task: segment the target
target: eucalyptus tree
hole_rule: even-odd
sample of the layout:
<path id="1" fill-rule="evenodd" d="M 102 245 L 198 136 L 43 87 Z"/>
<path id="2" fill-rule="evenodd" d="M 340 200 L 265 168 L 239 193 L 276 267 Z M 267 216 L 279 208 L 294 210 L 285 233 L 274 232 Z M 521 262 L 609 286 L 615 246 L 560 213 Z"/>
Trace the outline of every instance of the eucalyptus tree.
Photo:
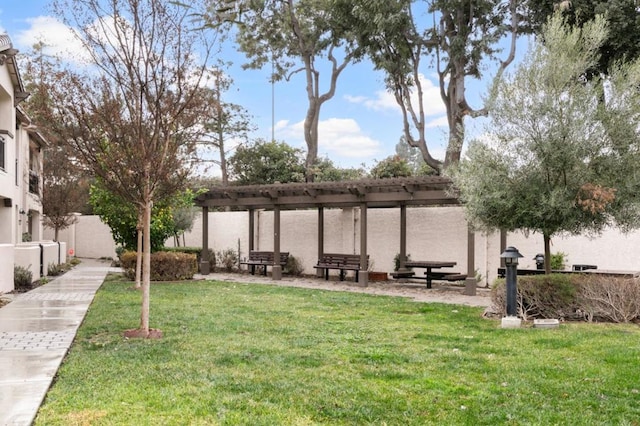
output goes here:
<path id="1" fill-rule="evenodd" d="M 204 15 L 210 26 L 216 26 L 228 22 L 236 23 L 238 49 L 245 53 L 249 61 L 244 67 L 250 69 L 272 68 L 271 81 L 290 81 L 293 76 L 299 73 L 304 73 L 307 105 L 303 131 L 307 149 L 305 163 L 307 180 L 313 180 L 314 165 L 318 157 L 318 129 L 322 105 L 334 97 L 339 76 L 354 57 L 351 31 L 343 20 L 343 16 L 335 13 L 335 0 L 210 0 L 209 12 Z M 325 80 L 321 78 L 327 70 L 327 76 Z"/>
<path id="2" fill-rule="evenodd" d="M 468 79 L 481 79 L 489 63 L 498 63 L 498 75 L 514 60 L 519 23 L 521 2 L 512 0 L 361 0 L 350 2 L 335 2 L 339 12 L 356 37 L 358 48 L 364 51 L 376 68 L 385 72 L 387 87 L 393 94 L 402 112 L 405 137 L 409 145 L 419 149 L 425 162 L 434 169 L 440 170 L 444 162 L 432 156 L 426 134 L 427 122 L 425 107 L 433 99 L 426 99 L 423 87 L 423 76 L 433 64 L 438 77 L 441 101 L 445 103 L 449 134 L 444 166 L 458 162 L 461 154 L 465 135 L 465 118 L 487 115 L 485 106 L 473 107 L 467 97 L 466 91 Z M 505 54 L 500 44 L 506 37 L 508 47 Z"/>
<path id="3" fill-rule="evenodd" d="M 218 165 L 221 171 L 221 183 L 226 186 L 229 181 L 228 156 L 236 146 L 248 142 L 248 133 L 254 129 L 250 116 L 246 109 L 240 105 L 228 102 L 223 99 L 223 94 L 229 90 L 232 84 L 232 79 L 221 70 L 221 68 L 214 71 L 214 80 L 210 95 L 210 115 L 204 122 L 205 132 L 204 137 L 198 143 L 199 147 L 198 162 L 211 162 Z"/>
<path id="4" fill-rule="evenodd" d="M 84 46 L 84 64 L 69 66 L 60 82 L 52 93 L 55 109 L 49 124 L 73 150 L 76 156 L 98 177 L 108 190 L 137 207 L 143 222 L 142 295 L 140 328 L 129 333 L 135 336 L 150 337 L 149 318 L 150 284 L 150 227 L 152 205 L 183 190 L 188 171 L 184 163 L 192 153 L 201 131 L 200 119 L 208 107 L 202 87 L 213 43 L 204 37 L 213 35 L 191 30 L 194 23 L 187 10 L 172 3 L 153 0 L 54 0 L 54 11 L 75 33 Z"/>
<path id="5" fill-rule="evenodd" d="M 580 28 L 566 26 L 561 17 L 557 14 L 544 28 L 542 34 L 513 74 L 496 83 L 491 96 L 489 122 L 486 137 L 471 143 L 465 159 L 453 173 L 455 185 L 458 189 L 469 219 L 480 228 L 488 229 L 521 230 L 541 233 L 544 239 L 545 269 L 550 272 L 550 239 L 557 234 L 598 233 L 605 227 L 613 224 L 627 228 L 638 226 L 640 217 L 640 141 L 637 124 L 640 117 L 640 62 L 609 69 L 610 79 L 605 94 L 597 76 L 593 81 L 585 81 L 584 70 L 596 66 L 600 59 L 599 50 L 607 35 L 604 18 L 599 17 Z"/>

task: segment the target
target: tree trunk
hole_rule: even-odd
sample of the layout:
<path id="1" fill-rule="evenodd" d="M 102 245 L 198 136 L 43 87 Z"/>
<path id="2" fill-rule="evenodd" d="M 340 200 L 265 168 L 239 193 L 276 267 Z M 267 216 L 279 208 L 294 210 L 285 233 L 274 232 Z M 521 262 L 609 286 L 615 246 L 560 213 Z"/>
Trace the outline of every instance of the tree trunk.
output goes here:
<path id="1" fill-rule="evenodd" d="M 145 332 L 148 336 L 149 330 L 150 297 L 150 255 L 151 251 L 150 236 L 151 208 L 152 206 L 151 201 L 147 200 L 144 205 L 144 215 L 143 246 L 143 257 L 142 280 L 142 299 L 141 314 L 140 331 Z"/>
<path id="2" fill-rule="evenodd" d="M 550 242 L 550 236 L 546 234 L 543 234 L 544 242 L 544 264 L 545 274 L 550 274 L 551 272 L 551 263 Z"/>
<path id="3" fill-rule="evenodd" d="M 143 241 L 143 226 L 144 214 L 140 213 L 138 218 L 137 233 L 137 252 L 136 261 L 135 284 L 135 289 L 141 289 L 141 279 L 142 265 L 143 257 L 142 259 Z"/>

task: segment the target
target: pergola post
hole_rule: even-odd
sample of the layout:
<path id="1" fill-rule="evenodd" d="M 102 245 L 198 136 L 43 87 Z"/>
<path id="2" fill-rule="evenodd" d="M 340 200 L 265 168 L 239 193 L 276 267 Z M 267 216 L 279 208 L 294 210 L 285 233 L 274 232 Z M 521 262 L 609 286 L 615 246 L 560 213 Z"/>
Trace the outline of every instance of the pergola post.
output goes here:
<path id="1" fill-rule="evenodd" d="M 361 203 L 360 206 L 360 262 L 361 268 L 358 275 L 358 284 L 365 287 L 368 286 L 368 276 L 367 241 L 367 203 Z"/>
<path id="2" fill-rule="evenodd" d="M 321 259 L 324 253 L 324 208 L 319 206 L 318 211 L 318 236 L 317 259 Z M 324 276 L 324 270 L 317 268 L 316 271 L 316 277 L 320 278 Z"/>
<path id="3" fill-rule="evenodd" d="M 399 263 L 399 267 L 398 272 L 402 273 L 405 272 L 409 272 L 405 265 L 407 258 L 406 248 L 407 236 L 406 230 L 407 226 L 407 207 L 404 203 L 400 207 L 400 240 Z"/>
<path id="4" fill-rule="evenodd" d="M 255 209 L 250 209 L 248 210 L 249 216 L 249 223 L 248 248 L 248 252 L 250 252 L 254 250 L 255 240 Z"/>
<path id="5" fill-rule="evenodd" d="M 208 275 L 210 272 L 209 254 L 208 241 L 208 206 L 202 206 L 202 248 L 200 262 L 200 273 L 203 275 Z"/>
<path id="6" fill-rule="evenodd" d="M 475 269 L 475 236 L 473 232 L 469 226 L 468 230 L 467 241 L 467 277 L 465 280 L 465 287 L 463 293 L 464 295 L 475 296 L 476 294 L 477 281 L 475 277 L 476 274 Z"/>
<path id="7" fill-rule="evenodd" d="M 282 267 L 280 264 L 280 207 L 276 205 L 274 208 L 274 244 L 273 242 L 274 250 L 274 263 L 272 267 L 272 280 L 282 280 Z"/>

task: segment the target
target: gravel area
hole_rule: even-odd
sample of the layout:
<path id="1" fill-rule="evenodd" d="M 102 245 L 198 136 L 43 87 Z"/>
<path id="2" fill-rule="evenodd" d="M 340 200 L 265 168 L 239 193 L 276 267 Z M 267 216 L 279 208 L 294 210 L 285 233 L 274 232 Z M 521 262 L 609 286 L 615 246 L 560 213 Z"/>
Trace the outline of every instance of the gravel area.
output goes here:
<path id="1" fill-rule="evenodd" d="M 446 303 L 480 307 L 489 307 L 491 303 L 490 290 L 486 288 L 477 288 L 476 296 L 469 296 L 462 294 L 464 289 L 462 285 L 456 285 L 434 282 L 431 289 L 427 289 L 424 281 L 410 280 L 403 282 L 397 280 L 381 281 L 370 281 L 367 287 L 363 287 L 354 282 L 351 276 L 342 282 L 333 277 L 329 281 L 319 278 L 307 276 L 295 277 L 284 276 L 281 280 L 272 280 L 269 276 L 232 273 L 220 273 L 216 272 L 206 276 L 197 275 L 193 278 L 243 283 L 255 283 L 337 291 L 345 291 L 378 295 L 405 297 L 410 298 L 417 302 L 431 302 Z"/>

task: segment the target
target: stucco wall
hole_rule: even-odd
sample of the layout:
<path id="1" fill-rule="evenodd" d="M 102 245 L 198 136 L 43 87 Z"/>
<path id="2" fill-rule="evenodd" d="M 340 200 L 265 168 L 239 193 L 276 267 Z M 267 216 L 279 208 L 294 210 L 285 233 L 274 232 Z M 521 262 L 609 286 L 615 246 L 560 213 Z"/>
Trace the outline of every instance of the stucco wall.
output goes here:
<path id="1" fill-rule="evenodd" d="M 407 253 L 415 260 L 439 260 L 456 261 L 458 265 L 450 270 L 467 273 L 467 227 L 462 208 L 457 207 L 407 208 Z M 555 237 L 552 242 L 552 253 L 563 252 L 567 254 L 567 268 L 576 263 L 597 265 L 599 269 L 622 270 L 640 270 L 640 256 L 635 255 L 635 249 L 640 247 L 640 231 L 626 235 L 614 230 L 607 230 L 598 238 L 578 237 Z M 318 214 L 316 210 L 281 211 L 281 251 L 287 251 L 301 261 L 307 274 L 313 274 L 317 256 L 317 232 Z M 368 214 L 368 249 L 374 270 L 392 272 L 394 258 L 399 251 L 400 213 L 399 209 L 369 209 Z M 356 209 L 324 209 L 325 252 L 359 253 L 360 211 Z M 228 249 L 240 250 L 242 258 L 248 254 L 248 212 L 211 212 L 209 216 L 209 247 L 216 251 Z M 108 228 L 96 216 L 81 216 L 76 226 L 62 233 L 60 239 L 64 241 L 65 236 L 75 236 L 75 254 L 80 257 L 115 257 L 115 245 Z M 500 262 L 500 241 L 498 233 L 487 234 L 475 233 L 475 268 L 485 283 L 495 280 Z M 525 257 L 519 262 L 522 268 L 535 268 L 534 255 L 544 252 L 542 236 L 535 234 L 526 236 L 519 232 L 508 234 L 507 244 L 517 247 Z M 258 211 L 256 215 L 255 248 L 259 250 L 273 250 L 273 211 Z M 185 236 L 187 246 L 200 246 L 202 238 L 202 220 L 197 216 L 192 231 Z M 166 244 L 173 245 L 173 239 L 169 239 Z"/>
<path id="2" fill-rule="evenodd" d="M 14 288 L 14 246 L 11 244 L 0 244 L 0 293 L 11 292 Z"/>
<path id="3" fill-rule="evenodd" d="M 32 281 L 36 281 L 40 279 L 40 249 L 39 245 L 32 245 L 20 244 L 15 247 L 15 264 L 29 270 L 32 274 Z"/>

